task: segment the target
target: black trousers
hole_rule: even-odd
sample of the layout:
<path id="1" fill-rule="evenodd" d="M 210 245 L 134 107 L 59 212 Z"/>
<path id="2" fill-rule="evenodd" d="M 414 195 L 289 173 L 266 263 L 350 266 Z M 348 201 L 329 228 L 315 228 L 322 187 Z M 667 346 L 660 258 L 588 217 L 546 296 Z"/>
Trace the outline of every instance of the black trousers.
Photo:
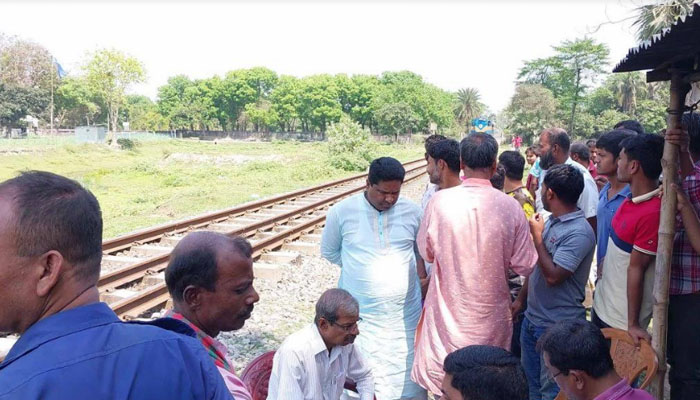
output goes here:
<path id="1" fill-rule="evenodd" d="M 668 351 L 668 361 L 670 365 L 669 380 L 671 388 L 671 400 L 695 400 L 700 399 L 700 293 L 685 295 L 670 295 L 668 320 L 669 324 L 667 345 Z"/>

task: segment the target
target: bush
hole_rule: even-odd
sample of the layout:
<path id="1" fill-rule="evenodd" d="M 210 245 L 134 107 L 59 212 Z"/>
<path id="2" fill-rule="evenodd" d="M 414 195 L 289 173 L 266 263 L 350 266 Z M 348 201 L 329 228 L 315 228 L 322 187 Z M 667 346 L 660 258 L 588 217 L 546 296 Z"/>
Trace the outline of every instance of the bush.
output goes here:
<path id="1" fill-rule="evenodd" d="M 118 140 L 117 138 L 117 143 L 122 150 L 134 150 L 138 144 L 138 142 L 134 140 L 126 138 L 119 138 Z"/>
<path id="2" fill-rule="evenodd" d="M 331 124 L 327 132 L 329 157 L 331 165 L 337 168 L 347 171 L 363 171 L 367 169 L 373 158 L 373 147 L 369 130 L 361 128 L 359 124 L 353 121 L 348 116 L 343 116 L 339 122 Z"/>

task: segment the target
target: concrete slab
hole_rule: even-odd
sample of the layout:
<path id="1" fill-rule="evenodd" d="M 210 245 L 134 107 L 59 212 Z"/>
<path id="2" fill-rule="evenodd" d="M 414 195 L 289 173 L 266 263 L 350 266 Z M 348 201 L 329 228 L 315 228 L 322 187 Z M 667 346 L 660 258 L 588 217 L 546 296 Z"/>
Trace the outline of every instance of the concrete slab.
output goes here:
<path id="1" fill-rule="evenodd" d="M 308 255 L 316 255 L 320 254 L 320 247 L 318 243 L 312 243 L 300 241 L 295 241 L 282 246 L 282 251 L 293 252 L 297 252 L 301 254 Z"/>
<path id="2" fill-rule="evenodd" d="M 136 256 L 147 257 L 151 257 L 167 253 L 174 249 L 171 247 L 160 246 L 150 245 L 140 245 L 131 248 L 131 254 Z"/>
<path id="3" fill-rule="evenodd" d="M 255 278 L 262 279 L 273 281 L 279 281 L 282 275 L 282 271 L 279 265 L 270 263 L 256 262 L 253 266 Z"/>
<path id="4" fill-rule="evenodd" d="M 134 296 L 137 292 L 132 290 L 126 289 L 118 289 L 109 292 L 101 293 L 100 296 L 100 300 L 109 304 L 117 301 L 122 300 L 128 297 Z"/>
<path id="5" fill-rule="evenodd" d="M 300 255 L 298 252 L 274 251 L 263 254 L 260 258 L 260 262 L 272 264 L 279 264 L 283 263 L 285 264 L 290 263 L 294 263 L 300 259 Z"/>

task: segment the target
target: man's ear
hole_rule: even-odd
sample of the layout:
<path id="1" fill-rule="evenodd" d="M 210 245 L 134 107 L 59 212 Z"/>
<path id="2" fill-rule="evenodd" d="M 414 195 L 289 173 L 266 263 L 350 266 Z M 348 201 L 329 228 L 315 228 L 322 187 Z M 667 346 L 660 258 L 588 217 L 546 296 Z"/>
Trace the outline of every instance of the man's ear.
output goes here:
<path id="1" fill-rule="evenodd" d="M 443 169 L 447 168 L 447 165 L 445 161 L 441 159 L 438 159 L 436 164 L 439 170 L 443 170 Z"/>
<path id="2" fill-rule="evenodd" d="M 570 370 L 568 376 L 569 379 L 571 379 L 571 383 L 579 390 L 583 390 L 586 382 L 586 376 L 585 372 L 578 370 Z"/>
<path id="3" fill-rule="evenodd" d="M 196 309 L 201 306 L 202 298 L 202 288 L 194 285 L 188 285 L 183 291 L 183 299 L 185 303 L 191 309 Z"/>
<path id="4" fill-rule="evenodd" d="M 319 321 L 318 326 L 319 330 L 325 330 L 329 328 L 330 326 L 330 325 L 329 321 L 322 317 L 318 319 L 320 320 Z"/>
<path id="5" fill-rule="evenodd" d="M 630 175 L 633 175 L 639 171 L 640 171 L 641 167 L 640 162 L 637 160 L 630 160 L 628 164 Z"/>
<path id="6" fill-rule="evenodd" d="M 64 265 L 64 258 L 58 251 L 50 250 L 39 257 L 38 261 L 39 277 L 36 286 L 36 294 L 40 297 L 46 297 L 56 285 L 58 281 Z"/>

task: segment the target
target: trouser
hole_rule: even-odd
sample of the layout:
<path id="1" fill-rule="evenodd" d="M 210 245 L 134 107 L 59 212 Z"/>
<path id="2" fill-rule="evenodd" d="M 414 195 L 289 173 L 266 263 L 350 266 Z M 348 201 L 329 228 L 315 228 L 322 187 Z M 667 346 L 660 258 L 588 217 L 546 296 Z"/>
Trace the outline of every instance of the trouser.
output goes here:
<path id="1" fill-rule="evenodd" d="M 594 325 L 600 329 L 608 328 L 612 327 L 606 323 L 601 319 L 599 318 L 594 309 L 592 309 L 591 312 L 591 321 Z"/>
<path id="2" fill-rule="evenodd" d="M 546 331 L 546 327 L 538 327 L 534 325 L 525 317 L 522 322 L 520 342 L 521 350 L 521 360 L 528 383 L 529 391 L 529 400 L 552 400 L 559 394 L 559 388 L 552 378 L 550 378 L 541 353 L 537 352 L 536 348 L 536 344 L 539 339 Z"/>
<path id="3" fill-rule="evenodd" d="M 515 356 L 519 358 L 521 357 L 521 351 L 520 338 L 521 332 L 522 322 L 524 318 L 524 312 L 519 313 L 513 320 L 513 332 L 511 344 L 511 353 Z"/>
<path id="4" fill-rule="evenodd" d="M 694 294 L 670 296 L 669 304 L 667 345 L 670 368 L 669 377 L 671 400 L 691 400 L 700 399 L 700 340 L 698 336 L 700 329 L 700 291 Z"/>

